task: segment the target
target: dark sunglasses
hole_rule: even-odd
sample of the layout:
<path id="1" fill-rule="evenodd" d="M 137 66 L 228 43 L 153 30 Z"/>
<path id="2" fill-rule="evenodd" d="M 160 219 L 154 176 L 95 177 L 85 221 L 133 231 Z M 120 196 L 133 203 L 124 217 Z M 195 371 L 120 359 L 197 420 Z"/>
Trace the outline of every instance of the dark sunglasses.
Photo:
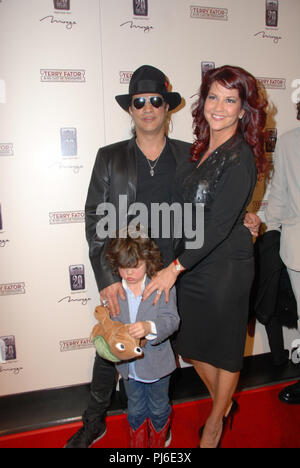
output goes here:
<path id="1" fill-rule="evenodd" d="M 145 106 L 146 102 L 150 102 L 151 105 L 156 108 L 160 108 L 163 104 L 164 100 L 159 96 L 152 96 L 150 97 L 143 97 L 135 98 L 132 103 L 137 110 L 141 109 Z"/>

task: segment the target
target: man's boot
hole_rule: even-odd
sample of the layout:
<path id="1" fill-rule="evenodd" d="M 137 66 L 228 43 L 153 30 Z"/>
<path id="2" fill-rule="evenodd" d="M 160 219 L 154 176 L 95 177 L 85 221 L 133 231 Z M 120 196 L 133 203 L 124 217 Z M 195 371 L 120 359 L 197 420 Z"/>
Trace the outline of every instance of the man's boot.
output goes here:
<path id="1" fill-rule="evenodd" d="M 280 392 L 279 397 L 280 400 L 285 403 L 292 404 L 300 404 L 300 381 L 295 384 L 286 387 Z"/>
<path id="2" fill-rule="evenodd" d="M 64 448 L 89 448 L 98 441 L 105 436 L 106 432 L 106 426 L 105 419 L 101 420 L 89 421 L 87 417 L 84 414 L 83 419 L 83 427 L 78 430 L 78 432 L 73 435 L 67 442 Z"/>

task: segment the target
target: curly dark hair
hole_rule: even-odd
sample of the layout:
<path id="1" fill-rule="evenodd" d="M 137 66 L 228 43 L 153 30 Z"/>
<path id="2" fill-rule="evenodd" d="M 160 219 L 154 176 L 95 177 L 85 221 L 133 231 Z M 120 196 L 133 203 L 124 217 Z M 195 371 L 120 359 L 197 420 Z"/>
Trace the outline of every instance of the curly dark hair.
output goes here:
<path id="1" fill-rule="evenodd" d="M 192 114 L 193 118 L 193 127 L 196 140 L 191 149 L 192 161 L 199 160 L 201 153 L 207 149 L 210 136 L 209 125 L 204 115 L 204 106 L 211 87 L 214 82 L 217 82 L 228 89 L 237 89 L 242 103 L 242 107 L 245 111 L 244 117 L 240 120 L 238 129 L 252 149 L 256 159 L 256 164 L 259 172 L 265 172 L 267 164 L 264 147 L 264 136 L 263 132 L 266 122 L 266 113 L 267 101 L 260 95 L 256 79 L 250 73 L 239 67 L 225 65 L 222 67 L 210 70 L 205 75 L 200 90 L 198 100 L 194 106 Z"/>
<path id="2" fill-rule="evenodd" d="M 150 238 L 142 235 L 138 237 L 131 237 L 127 230 L 125 238 L 123 231 L 121 238 L 119 233 L 117 233 L 117 237 L 109 240 L 106 252 L 106 257 L 110 264 L 114 274 L 118 274 L 118 268 L 136 268 L 141 260 L 146 262 L 146 272 L 148 277 L 150 278 L 154 277 L 157 272 L 162 269 L 163 263 L 160 250 L 156 243 Z"/>

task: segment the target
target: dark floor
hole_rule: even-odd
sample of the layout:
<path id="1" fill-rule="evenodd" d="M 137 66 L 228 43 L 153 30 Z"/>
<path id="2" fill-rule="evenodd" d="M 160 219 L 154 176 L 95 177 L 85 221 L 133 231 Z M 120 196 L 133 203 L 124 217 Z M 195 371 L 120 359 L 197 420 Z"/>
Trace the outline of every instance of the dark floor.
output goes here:
<path id="1" fill-rule="evenodd" d="M 0 436 L 52 426 L 80 421 L 83 410 L 85 410 L 89 392 L 89 384 L 56 389 L 46 390 L 4 397 L 0 397 Z M 295 366 L 290 361 L 286 366 L 274 367 L 270 353 L 246 358 L 239 385 L 238 391 L 246 390 L 293 380 L 300 378 L 300 365 Z M 176 371 L 172 377 L 170 393 L 173 404 L 185 401 L 200 399 L 208 396 L 206 388 L 199 379 L 193 368 L 183 368 Z M 114 396 L 109 413 L 111 415 L 120 413 L 126 410 L 126 397 L 121 383 L 120 389 Z"/>

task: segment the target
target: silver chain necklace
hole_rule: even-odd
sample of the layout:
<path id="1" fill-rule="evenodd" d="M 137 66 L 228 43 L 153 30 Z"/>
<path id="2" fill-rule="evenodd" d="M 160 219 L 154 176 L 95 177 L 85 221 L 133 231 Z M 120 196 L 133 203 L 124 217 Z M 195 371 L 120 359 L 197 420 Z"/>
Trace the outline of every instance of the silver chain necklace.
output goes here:
<path id="1" fill-rule="evenodd" d="M 165 143 L 161 152 L 157 158 L 154 165 L 153 166 L 151 165 L 149 160 L 142 150 L 141 149 L 136 140 L 137 145 L 143 154 L 146 160 L 147 161 L 150 168 L 150 174 L 152 178 L 155 175 L 155 171 L 154 170 L 157 165 L 164 150 L 166 145 L 166 141 L 165 139 Z"/>

